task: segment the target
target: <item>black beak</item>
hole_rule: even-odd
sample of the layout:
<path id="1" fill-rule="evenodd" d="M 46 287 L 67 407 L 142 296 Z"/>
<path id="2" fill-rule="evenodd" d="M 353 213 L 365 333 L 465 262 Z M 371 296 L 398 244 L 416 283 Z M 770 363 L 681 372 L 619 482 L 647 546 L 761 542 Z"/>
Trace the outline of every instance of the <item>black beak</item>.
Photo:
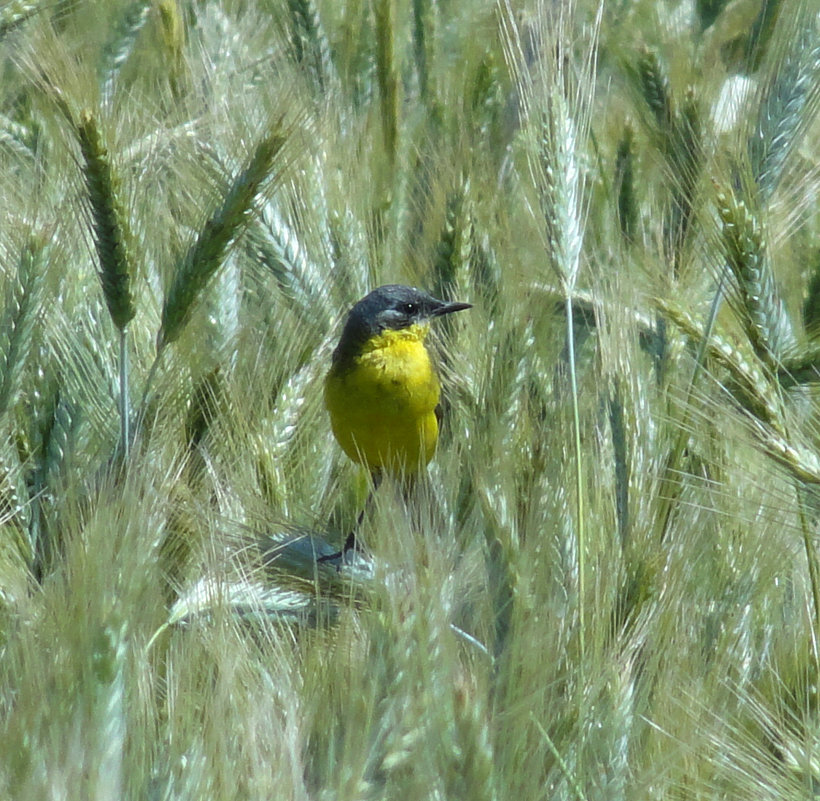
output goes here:
<path id="1" fill-rule="evenodd" d="M 461 302 L 450 302 L 438 301 L 439 305 L 432 310 L 430 316 L 435 317 L 441 316 L 455 312 L 472 308 L 472 304 Z"/>

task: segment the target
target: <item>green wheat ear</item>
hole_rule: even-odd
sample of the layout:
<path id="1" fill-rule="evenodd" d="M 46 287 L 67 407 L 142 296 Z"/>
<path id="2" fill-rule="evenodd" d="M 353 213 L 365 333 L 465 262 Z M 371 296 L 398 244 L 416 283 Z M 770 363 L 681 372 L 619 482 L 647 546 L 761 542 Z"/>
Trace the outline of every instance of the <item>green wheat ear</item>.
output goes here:
<path id="1" fill-rule="evenodd" d="M 422 98 L 427 98 L 435 92 L 431 92 L 431 74 L 435 61 L 435 54 L 436 30 L 439 26 L 438 21 L 438 4 L 428 0 L 412 0 L 412 24 L 413 46 L 416 70 L 419 84 L 419 92 Z"/>
<path id="2" fill-rule="evenodd" d="M 117 328 L 122 331 L 135 316 L 135 307 L 130 285 L 130 264 L 128 243 L 131 239 L 126 217 L 117 197 L 118 182 L 106 150 L 103 146 L 95 119 L 89 111 L 83 111 L 77 126 L 77 133 L 83 158 L 82 166 L 92 218 L 95 248 L 99 259 L 99 275 L 107 307 Z"/>
<path id="3" fill-rule="evenodd" d="M 319 94 L 325 94 L 334 83 L 335 77 L 330 45 L 315 0 L 288 0 L 287 6 L 290 13 L 291 43 L 295 60 L 310 78 L 313 85 Z"/>
<path id="4" fill-rule="evenodd" d="M 795 335 L 784 305 L 776 288 L 766 250 L 766 245 L 761 225 L 753 212 L 728 189 L 724 190 L 716 185 L 717 193 L 716 202 L 719 215 L 723 224 L 722 233 L 728 264 L 735 278 L 743 306 L 742 321 L 755 352 L 769 367 L 775 368 L 786 352 L 796 347 Z"/>
<path id="5" fill-rule="evenodd" d="M 617 194 L 617 205 L 618 221 L 621 233 L 625 241 L 630 244 L 634 242 L 639 216 L 638 205 L 635 190 L 635 169 L 634 130 L 632 124 L 628 122 L 624 125 L 623 133 L 617 147 L 615 169 L 615 183 Z"/>
<path id="6" fill-rule="evenodd" d="M 783 359 L 777 376 L 781 387 L 788 389 L 796 386 L 820 383 L 820 342 L 813 342 L 793 354 L 787 354 Z"/>
<path id="7" fill-rule="evenodd" d="M 656 52 L 645 47 L 640 53 L 637 63 L 637 75 L 642 96 L 655 117 L 656 123 L 661 130 L 670 130 L 674 114 L 668 75 Z"/>
<path id="8" fill-rule="evenodd" d="M 469 267 L 472 258 L 474 241 L 474 228 L 472 212 L 469 196 L 470 180 L 468 175 L 462 175 L 448 195 L 446 201 L 444 222 L 437 242 L 433 263 L 434 291 L 438 297 L 449 297 L 458 275 Z"/>
<path id="9" fill-rule="evenodd" d="M 123 13 L 110 40 L 105 48 L 103 62 L 101 69 L 101 96 L 106 99 L 111 99 L 121 70 L 133 53 L 140 35 L 149 17 L 152 6 L 151 2 L 144 0 L 142 2 L 132 3 Z"/>
<path id="10" fill-rule="evenodd" d="M 29 354 L 37 320 L 38 302 L 43 245 L 32 238 L 24 247 L 19 259 L 17 276 L 7 294 L 0 325 L 0 415 L 8 410 L 18 396 L 23 370 Z"/>
<path id="11" fill-rule="evenodd" d="M 177 268 L 162 310 L 162 319 L 156 345 L 158 354 L 167 345 L 178 339 L 190 318 L 203 291 L 222 263 L 228 246 L 241 231 L 248 219 L 261 184 L 270 174 L 275 160 L 288 139 L 279 125 L 275 131 L 260 141 L 245 168 L 236 176 L 221 205 L 207 222 Z"/>
<path id="12" fill-rule="evenodd" d="M 383 137 L 385 151 L 391 163 L 395 161 L 398 137 L 399 85 L 394 48 L 396 8 L 392 0 L 377 0 L 374 6 L 377 44 L 376 53 L 376 72 L 379 90 Z"/>
<path id="13" fill-rule="evenodd" d="M 784 47 L 774 49 L 774 66 L 769 70 L 760 90 L 760 101 L 754 126 L 749 136 L 747 145 L 749 162 L 758 186 L 762 204 L 769 201 L 782 180 L 787 162 L 815 120 L 820 100 L 820 38 L 810 3 L 804 8 L 799 8 L 794 21 L 786 24 L 787 37 L 783 36 Z"/>

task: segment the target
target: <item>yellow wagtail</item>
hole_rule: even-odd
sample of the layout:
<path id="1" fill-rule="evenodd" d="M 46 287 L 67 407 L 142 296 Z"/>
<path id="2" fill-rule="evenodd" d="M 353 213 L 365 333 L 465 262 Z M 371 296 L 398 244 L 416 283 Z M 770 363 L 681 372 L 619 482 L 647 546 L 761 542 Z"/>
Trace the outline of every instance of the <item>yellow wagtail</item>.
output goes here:
<path id="1" fill-rule="evenodd" d="M 334 435 L 341 447 L 352 460 L 369 469 L 376 487 L 385 473 L 407 481 L 424 469 L 434 454 L 439 432 L 440 386 L 436 370 L 425 342 L 431 319 L 472 307 L 469 303 L 441 301 L 421 290 L 401 285 L 386 285 L 376 289 L 357 302 L 349 312 L 325 382 L 324 397 Z M 344 546 L 346 552 L 356 545 L 353 531 Z"/>

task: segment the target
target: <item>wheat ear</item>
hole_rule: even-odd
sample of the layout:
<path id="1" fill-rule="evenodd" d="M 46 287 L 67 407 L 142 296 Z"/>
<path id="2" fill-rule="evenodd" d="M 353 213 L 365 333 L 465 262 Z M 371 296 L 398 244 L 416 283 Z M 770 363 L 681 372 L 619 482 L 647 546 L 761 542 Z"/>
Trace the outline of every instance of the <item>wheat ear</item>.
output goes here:
<path id="1" fill-rule="evenodd" d="M 384 147 L 391 164 L 395 161 L 398 140 L 399 84 L 395 60 L 394 43 L 396 15 L 395 0 L 376 0 L 374 7 L 377 43 L 376 54 L 377 79 L 380 93 L 380 102 Z"/>
<path id="2" fill-rule="evenodd" d="M 105 300 L 112 319 L 119 332 L 119 384 L 120 447 L 123 455 L 127 457 L 130 443 L 130 408 L 128 382 L 128 353 L 125 328 L 135 315 L 135 305 L 131 289 L 131 269 L 129 248 L 131 236 L 126 217 L 118 199 L 118 180 L 100 136 L 94 116 L 87 110 L 82 113 L 76 129 L 83 158 L 83 170 L 93 226 L 95 247 L 99 261 L 99 275 Z"/>
<path id="3" fill-rule="evenodd" d="M 791 153 L 800 142 L 807 129 L 815 119 L 820 99 L 820 37 L 817 30 L 816 13 L 811 11 L 812 3 L 800 4 L 793 23 L 785 29 L 789 35 L 781 53 L 775 48 L 775 56 L 779 58 L 762 85 L 760 101 L 752 134 L 748 138 L 748 153 L 751 170 L 758 187 L 761 205 L 765 205 L 775 191 L 785 171 L 784 167 Z"/>
<path id="4" fill-rule="evenodd" d="M 334 71 L 330 44 L 324 29 L 315 0 L 288 0 L 287 5 L 290 13 L 291 31 L 291 39 L 295 60 L 309 75 L 317 91 L 321 94 L 325 94 L 334 82 Z"/>
<path id="5" fill-rule="evenodd" d="M 117 80 L 123 67 L 133 52 L 140 33 L 143 29 L 149 17 L 153 4 L 150 0 L 141 0 L 141 2 L 132 3 L 121 16 L 114 35 L 107 45 L 103 58 L 104 65 L 101 80 L 102 89 L 101 94 L 104 101 L 109 101 L 113 95 Z"/>
<path id="6" fill-rule="evenodd" d="M 260 141 L 245 168 L 236 176 L 221 205 L 207 222 L 178 266 L 163 307 L 161 325 L 157 338 L 157 353 L 161 352 L 167 345 L 177 340 L 189 320 L 202 293 L 222 263 L 227 249 L 246 224 L 261 184 L 270 174 L 275 160 L 287 140 L 281 129 L 278 125 L 276 130 Z"/>
<path id="7" fill-rule="evenodd" d="M 135 307 L 130 285 L 130 262 L 129 243 L 131 239 L 126 216 L 118 200 L 118 181 L 107 152 L 103 146 L 94 116 L 88 111 L 84 111 L 77 126 L 77 133 L 83 158 L 83 172 L 92 219 L 95 245 L 99 261 L 99 275 L 108 310 L 117 328 L 122 330 L 135 316 Z"/>
<path id="8" fill-rule="evenodd" d="M 722 229 L 727 261 L 736 281 L 742 303 L 742 321 L 756 354 L 769 367 L 775 369 L 784 353 L 796 345 L 795 335 L 784 305 L 776 288 L 767 255 L 765 241 L 761 225 L 755 216 L 744 203 L 738 200 L 733 192 L 716 186 L 717 190 L 716 202 L 719 215 L 723 224 Z"/>
<path id="9" fill-rule="evenodd" d="M 40 284 L 38 270 L 42 246 L 30 240 L 24 247 L 19 260 L 17 277 L 7 295 L 0 331 L 0 415 L 7 411 L 16 398 L 19 391 L 23 368 L 27 359 L 34 331 L 37 314 L 37 297 Z"/>

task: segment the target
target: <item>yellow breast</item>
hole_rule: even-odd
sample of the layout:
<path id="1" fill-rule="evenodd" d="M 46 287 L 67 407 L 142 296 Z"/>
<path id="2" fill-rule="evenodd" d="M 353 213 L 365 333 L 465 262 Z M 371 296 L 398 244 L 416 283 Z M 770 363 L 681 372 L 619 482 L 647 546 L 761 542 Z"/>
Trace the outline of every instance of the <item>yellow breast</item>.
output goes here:
<path id="1" fill-rule="evenodd" d="M 439 383 L 424 342 L 428 326 L 415 325 L 406 329 L 385 331 L 370 340 L 358 355 L 347 365 L 334 364 L 325 381 L 325 400 L 335 438 L 350 458 L 372 470 L 383 469 L 395 475 L 416 472 L 427 464 L 433 456 L 438 435 L 438 427 L 435 411 L 440 395 Z"/>

